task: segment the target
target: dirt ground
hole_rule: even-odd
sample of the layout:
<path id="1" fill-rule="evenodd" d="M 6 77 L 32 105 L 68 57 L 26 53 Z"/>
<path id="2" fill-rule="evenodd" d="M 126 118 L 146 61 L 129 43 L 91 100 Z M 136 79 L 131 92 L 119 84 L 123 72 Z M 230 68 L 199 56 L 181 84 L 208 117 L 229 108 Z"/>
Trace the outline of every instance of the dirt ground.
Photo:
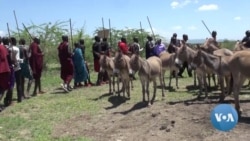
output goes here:
<path id="1" fill-rule="evenodd" d="M 147 107 L 145 103 L 139 102 L 135 104 L 130 104 L 114 96 L 110 96 L 109 100 L 121 101 L 121 105 L 104 105 L 103 109 L 100 114 L 93 116 L 85 114 L 71 118 L 64 123 L 55 126 L 52 134 L 55 138 L 65 136 L 77 137 L 82 136 L 90 138 L 96 141 L 250 141 L 250 102 L 242 100 L 241 105 L 244 111 L 243 112 L 242 117 L 239 121 L 238 125 L 230 132 L 221 132 L 213 128 L 212 124 L 210 122 L 210 111 L 217 105 L 217 99 L 211 99 L 211 103 L 205 103 L 204 101 L 192 100 L 175 102 L 169 103 L 160 101 L 156 101 L 151 107 Z M 232 102 L 232 98 L 228 97 L 226 102 Z"/>

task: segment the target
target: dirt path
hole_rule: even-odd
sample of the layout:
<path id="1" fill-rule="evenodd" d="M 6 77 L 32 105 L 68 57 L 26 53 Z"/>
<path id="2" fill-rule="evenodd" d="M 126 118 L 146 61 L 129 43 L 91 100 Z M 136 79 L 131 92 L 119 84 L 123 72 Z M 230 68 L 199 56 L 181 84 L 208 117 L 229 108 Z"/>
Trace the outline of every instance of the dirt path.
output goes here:
<path id="1" fill-rule="evenodd" d="M 220 132 L 214 129 L 210 123 L 210 118 L 209 118 L 211 109 L 216 105 L 214 104 L 206 104 L 202 101 L 193 101 L 189 102 L 179 102 L 175 103 L 157 102 L 151 107 L 147 107 L 142 103 L 140 102 L 134 105 L 124 103 L 119 106 L 105 105 L 100 114 L 94 116 L 86 115 L 82 115 L 69 119 L 64 123 L 56 126 L 53 133 L 53 137 L 64 136 L 83 136 L 91 138 L 96 141 L 191 141 L 202 141 L 200 140 L 213 141 L 217 140 L 224 141 L 246 141 L 250 139 L 249 128 L 250 130 L 250 118 L 243 118 L 236 127 L 236 128 L 228 133 Z M 250 117 L 250 103 L 242 103 L 242 108 L 244 109 L 245 117 Z"/>

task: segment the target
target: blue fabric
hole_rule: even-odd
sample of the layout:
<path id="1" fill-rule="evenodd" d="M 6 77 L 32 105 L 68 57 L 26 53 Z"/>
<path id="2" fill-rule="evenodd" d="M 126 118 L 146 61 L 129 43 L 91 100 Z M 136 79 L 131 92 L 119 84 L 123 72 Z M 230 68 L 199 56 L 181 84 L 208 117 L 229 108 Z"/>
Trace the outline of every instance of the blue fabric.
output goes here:
<path id="1" fill-rule="evenodd" d="M 83 82 L 87 80 L 88 78 L 88 73 L 86 68 L 85 61 L 83 58 L 82 52 L 80 48 L 75 48 L 74 51 L 73 59 L 74 67 L 74 79 L 75 83 Z"/>

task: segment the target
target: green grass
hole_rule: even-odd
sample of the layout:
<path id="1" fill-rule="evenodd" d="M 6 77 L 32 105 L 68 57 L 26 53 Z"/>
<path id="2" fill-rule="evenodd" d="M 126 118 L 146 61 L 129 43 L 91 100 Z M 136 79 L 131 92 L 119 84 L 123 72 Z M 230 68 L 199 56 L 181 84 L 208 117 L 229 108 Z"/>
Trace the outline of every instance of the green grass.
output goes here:
<path id="1" fill-rule="evenodd" d="M 63 124 L 67 119 L 86 113 L 93 116 L 98 114 L 103 108 L 109 106 L 108 97 L 100 98 L 103 94 L 108 93 L 108 85 L 96 87 L 85 88 L 81 88 L 73 91 L 69 93 L 56 93 L 55 89 L 60 87 L 60 83 L 62 82 L 60 78 L 60 73 L 58 65 L 54 64 L 49 66 L 49 71 L 43 73 L 42 84 L 43 89 L 48 92 L 46 94 L 39 96 L 26 100 L 21 103 L 15 103 L 14 106 L 10 106 L 0 113 L 0 140 L 7 141 L 9 140 L 14 141 L 48 141 L 52 140 L 65 141 L 72 140 L 89 141 L 90 139 L 83 137 L 76 137 L 64 136 L 60 138 L 56 138 L 52 136 L 53 127 L 59 124 Z M 187 93 L 185 86 L 193 84 L 193 78 L 183 78 L 179 80 L 179 86 L 182 87 L 174 92 L 168 92 L 166 89 L 166 101 L 179 101 L 187 99 L 194 97 L 191 93 Z M 134 89 L 131 93 L 131 100 L 126 102 L 132 105 L 141 101 L 141 86 L 138 79 L 136 75 L 137 79 L 134 83 Z M 91 79 L 94 83 L 96 79 L 96 73 L 92 71 L 91 74 Z M 157 89 L 157 97 L 161 99 L 160 93 L 160 89 Z M 172 86 L 175 86 L 175 80 L 172 81 Z M 166 79 L 166 83 L 168 84 L 168 79 Z M 152 87 L 152 82 L 149 86 Z M 185 73 L 184 76 L 188 76 Z M 168 75 L 169 73 L 165 74 Z"/>

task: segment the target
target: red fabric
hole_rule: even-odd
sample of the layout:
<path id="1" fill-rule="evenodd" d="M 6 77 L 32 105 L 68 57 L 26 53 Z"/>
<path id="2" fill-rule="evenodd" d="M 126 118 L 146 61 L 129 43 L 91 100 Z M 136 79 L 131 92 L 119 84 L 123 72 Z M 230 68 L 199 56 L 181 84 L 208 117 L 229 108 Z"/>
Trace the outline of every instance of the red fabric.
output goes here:
<path id="1" fill-rule="evenodd" d="M 74 69 L 73 62 L 71 57 L 72 55 L 68 50 L 68 43 L 66 42 L 62 42 L 59 46 L 58 48 L 60 64 L 61 64 L 61 78 L 64 82 L 65 83 L 70 83 L 70 81 L 71 81 L 73 77 Z"/>
<path id="2" fill-rule="evenodd" d="M 2 45 L 0 43 L 0 88 L 1 90 L 5 90 L 9 88 L 10 84 L 10 68 L 9 66 L 7 57 L 8 53 L 7 49 Z"/>
<path id="3" fill-rule="evenodd" d="M 41 50 L 38 44 L 34 42 L 32 43 L 31 43 L 30 47 L 31 53 L 31 57 L 29 59 L 30 63 L 30 67 L 31 67 L 33 73 L 33 77 L 36 79 L 39 79 L 41 77 L 43 66 L 43 55 Z"/>
<path id="4" fill-rule="evenodd" d="M 3 72 L 5 73 L 0 73 L 0 90 L 4 90 L 3 91 L 7 90 L 10 86 L 10 72 Z"/>
<path id="5" fill-rule="evenodd" d="M 94 60 L 94 69 L 97 73 L 98 72 L 100 71 L 100 65 L 99 60 Z"/>
<path id="6" fill-rule="evenodd" d="M 10 70 L 7 57 L 8 53 L 7 49 L 2 45 L 0 43 L 0 73 L 10 72 Z"/>
<path id="7" fill-rule="evenodd" d="M 129 49 L 126 43 L 122 42 L 119 42 L 118 44 L 119 48 L 122 52 L 124 54 L 128 54 L 128 49 Z"/>

